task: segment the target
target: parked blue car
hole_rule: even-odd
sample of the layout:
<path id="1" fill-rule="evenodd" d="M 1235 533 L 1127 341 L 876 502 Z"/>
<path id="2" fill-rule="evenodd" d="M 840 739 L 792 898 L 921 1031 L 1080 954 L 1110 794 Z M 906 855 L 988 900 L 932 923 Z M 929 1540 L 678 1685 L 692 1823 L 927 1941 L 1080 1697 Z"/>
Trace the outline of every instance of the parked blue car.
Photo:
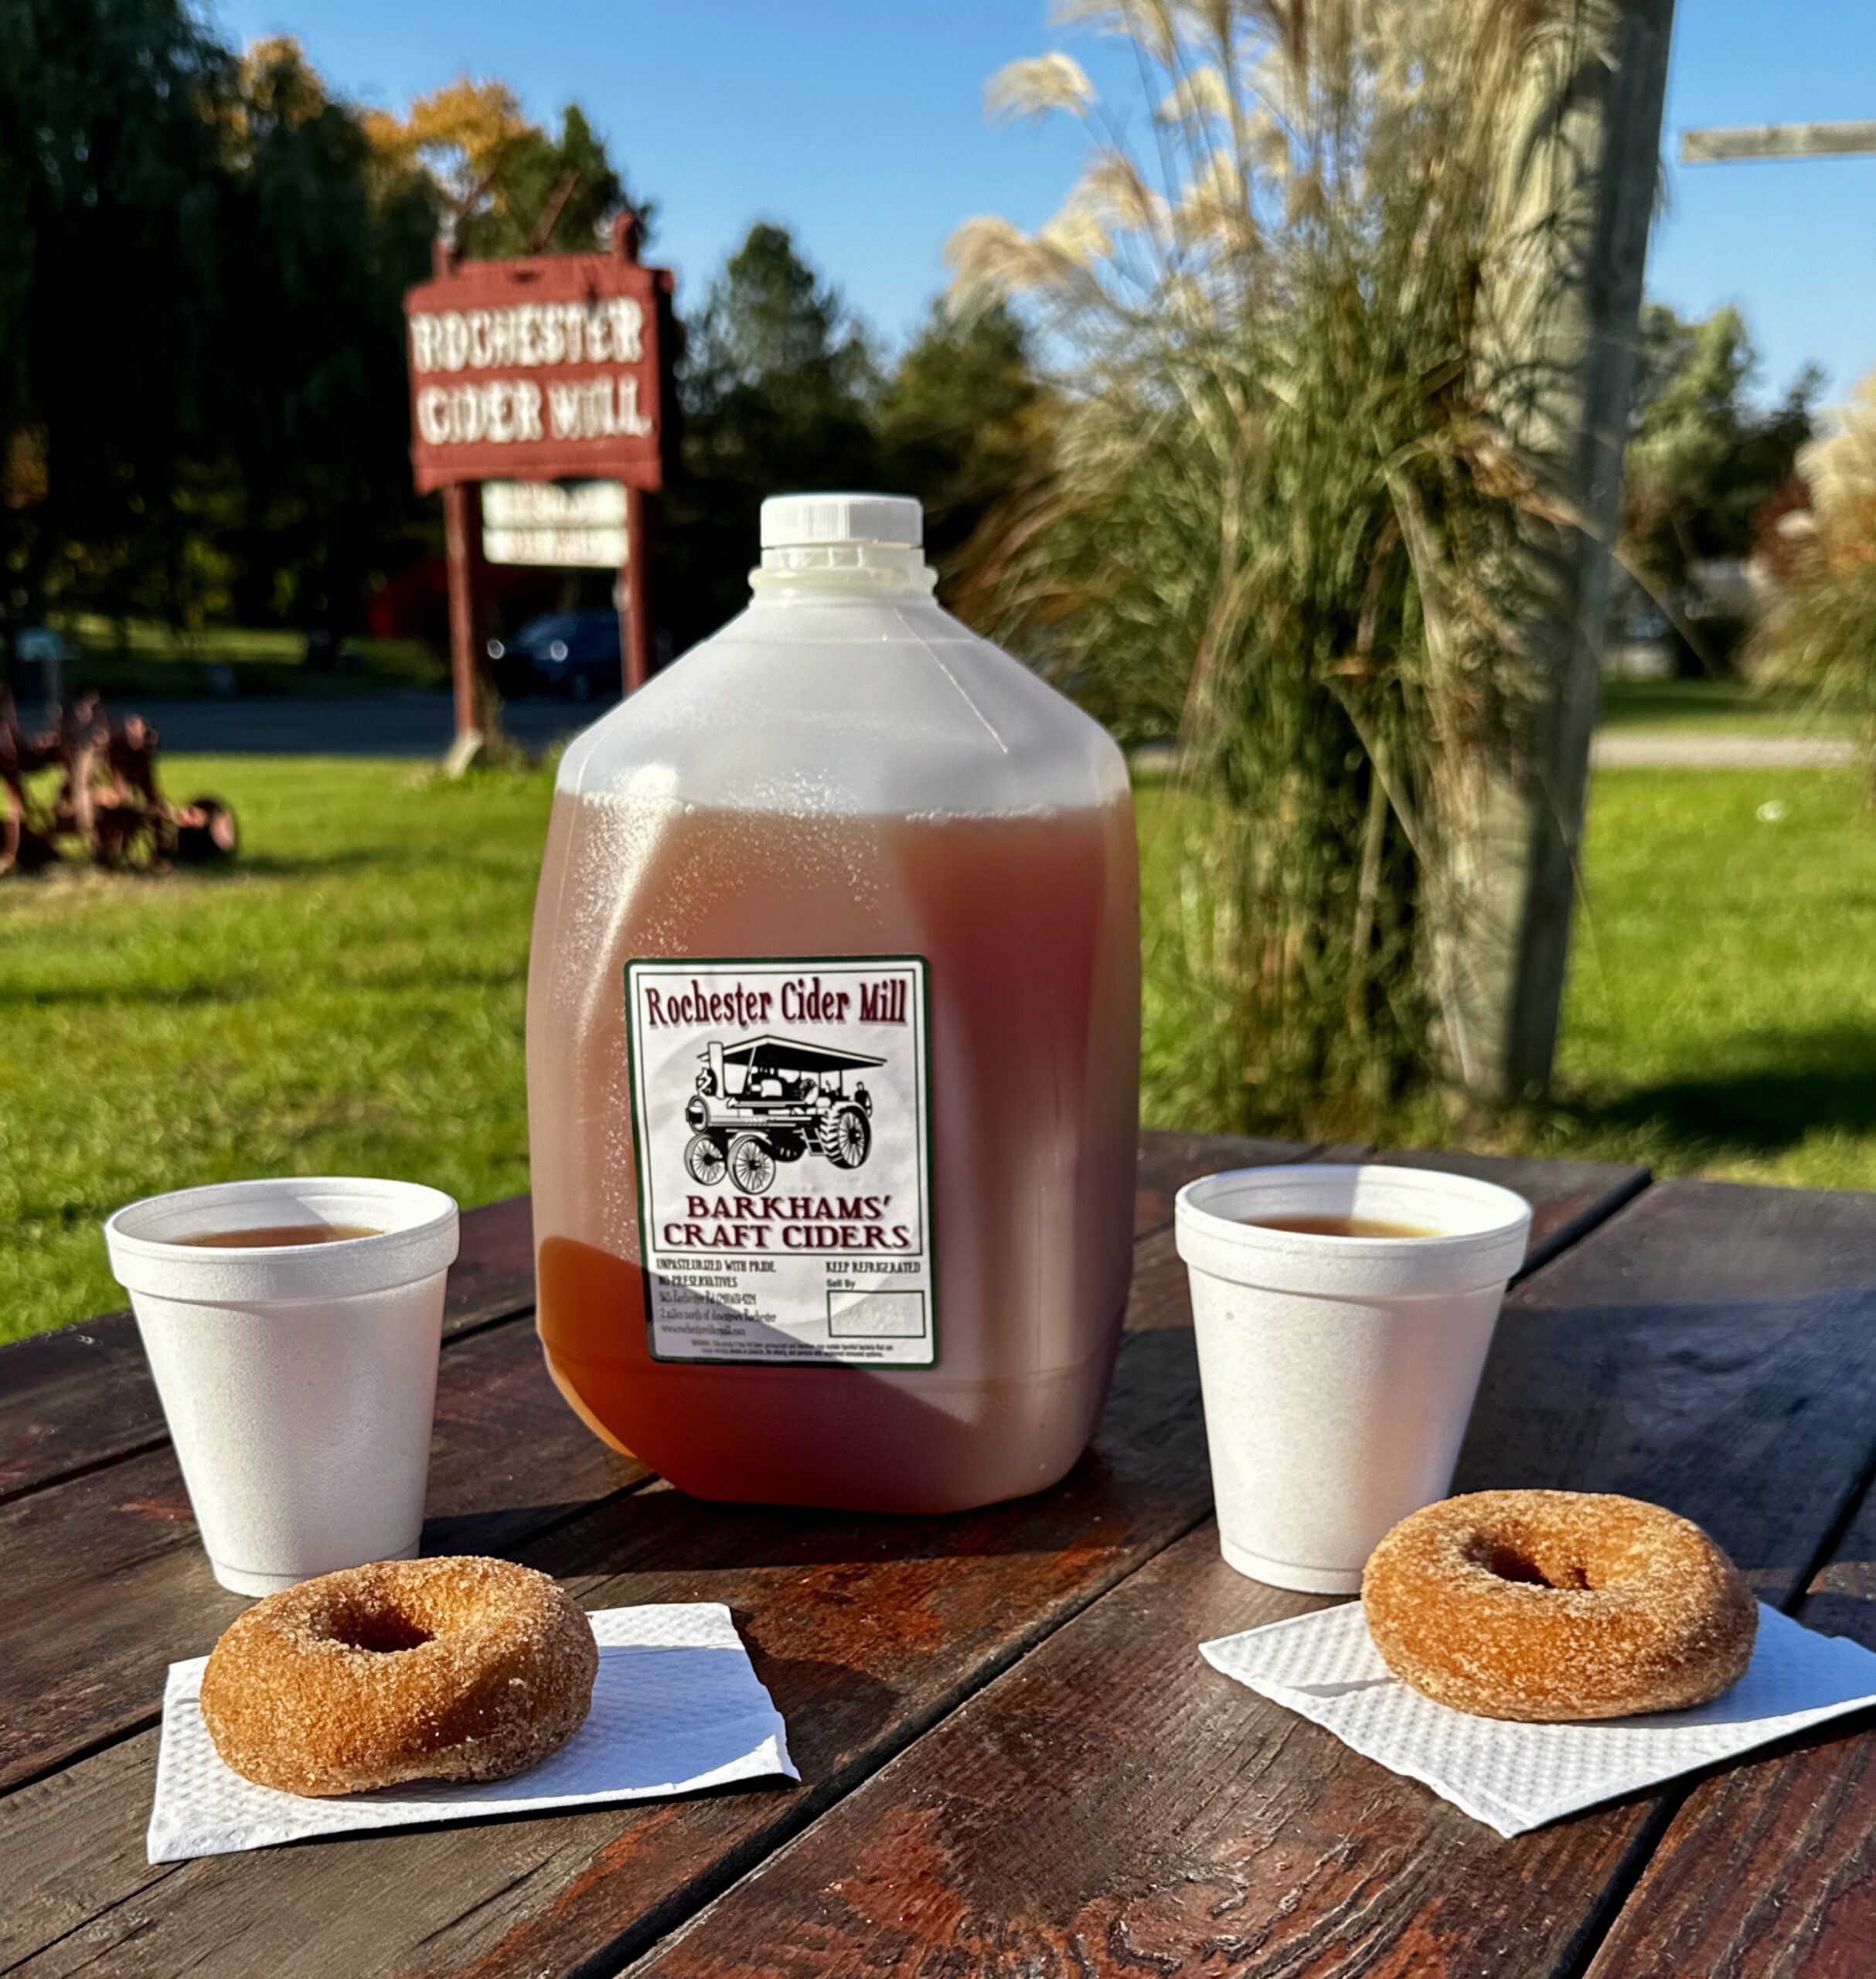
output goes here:
<path id="1" fill-rule="evenodd" d="M 616 609 L 570 609 L 544 615 L 528 622 L 509 639 L 491 639 L 486 645 L 499 691 L 510 699 L 537 691 L 557 692 L 577 703 L 618 695 L 623 690 L 620 617 Z"/>

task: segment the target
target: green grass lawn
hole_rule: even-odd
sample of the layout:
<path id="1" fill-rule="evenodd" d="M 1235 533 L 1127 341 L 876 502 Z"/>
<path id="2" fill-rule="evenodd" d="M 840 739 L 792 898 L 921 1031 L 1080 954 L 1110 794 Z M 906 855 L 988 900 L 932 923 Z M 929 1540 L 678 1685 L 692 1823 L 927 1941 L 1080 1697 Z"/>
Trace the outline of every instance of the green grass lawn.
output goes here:
<path id="1" fill-rule="evenodd" d="M 172 789 L 218 790 L 240 810 L 246 850 L 230 873 L 146 881 L 79 873 L 0 883 L 0 1337 L 38 1330 L 121 1303 L 107 1271 L 97 1221 L 122 1201 L 162 1188 L 264 1172 L 359 1171 L 431 1180 L 471 1204 L 526 1187 L 521 1036 L 527 926 L 551 785 L 546 774 L 417 785 L 407 766 L 385 761 L 173 758 L 165 765 Z M 1876 822 L 1860 811 L 1850 772 L 1627 771 L 1602 773 L 1592 795 L 1587 876 L 1562 1057 L 1565 1101 L 1523 1129 L 1520 1145 L 1768 1181 L 1876 1187 Z"/>
<path id="2" fill-rule="evenodd" d="M 1630 771 L 1603 772 L 1594 784 L 1585 859 L 1587 885 L 1578 925 L 1560 1067 L 1572 1101 L 1541 1139 L 1562 1151 L 1619 1153 L 1672 1173 L 1691 1170 L 1747 1180 L 1876 1189 L 1876 819 L 1862 809 L 1854 771 Z"/>
<path id="3" fill-rule="evenodd" d="M 1819 709 L 1798 697 L 1755 691 L 1743 680 L 1608 680 L 1603 685 L 1599 726 L 1605 730 L 1732 737 L 1836 735 L 1854 733 L 1854 717 Z"/>
<path id="4" fill-rule="evenodd" d="M 475 1204 L 527 1186 L 521 1046 L 528 922 L 551 787 L 547 775 L 413 787 L 408 766 L 380 761 L 176 758 L 164 762 L 171 789 L 220 792 L 240 813 L 244 853 L 226 875 L 145 880 L 74 872 L 31 881 L 0 880 L 0 1337 L 26 1333 L 122 1303 L 105 1265 L 97 1219 L 123 1201 L 162 1188 L 274 1171 L 363 1173 L 423 1178 Z"/>

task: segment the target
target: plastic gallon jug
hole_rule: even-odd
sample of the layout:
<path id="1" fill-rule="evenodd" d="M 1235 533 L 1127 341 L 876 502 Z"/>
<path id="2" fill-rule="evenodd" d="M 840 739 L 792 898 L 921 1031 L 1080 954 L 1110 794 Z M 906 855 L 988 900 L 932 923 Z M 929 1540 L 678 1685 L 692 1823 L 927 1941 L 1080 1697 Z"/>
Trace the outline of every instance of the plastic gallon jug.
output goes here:
<path id="1" fill-rule="evenodd" d="M 767 501 L 751 606 L 574 742 L 560 765 L 534 927 L 526 1023 L 540 1330 L 554 1380 L 591 1428 L 696 1496 L 903 1512 L 952 1511 L 1042 1488 L 1062 1476 L 1088 1443 L 1108 1382 L 1129 1277 L 1139 1044 L 1138 865 L 1130 792 L 1121 752 L 1096 723 L 935 604 L 914 500 L 846 494 Z"/>

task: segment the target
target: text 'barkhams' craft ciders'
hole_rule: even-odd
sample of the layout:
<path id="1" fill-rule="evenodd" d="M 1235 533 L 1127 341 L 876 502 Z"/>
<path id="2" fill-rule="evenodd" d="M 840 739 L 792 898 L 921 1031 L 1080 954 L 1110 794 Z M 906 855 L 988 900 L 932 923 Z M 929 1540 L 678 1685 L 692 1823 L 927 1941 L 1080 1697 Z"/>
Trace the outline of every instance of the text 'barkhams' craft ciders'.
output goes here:
<path id="1" fill-rule="evenodd" d="M 592 1428 L 697 1496 L 897 1511 L 951 1511 L 1043 1488 L 1063 1475 L 1087 1445 L 1108 1383 L 1129 1278 L 1139 1045 L 1139 874 L 1131 797 L 1122 754 L 1098 724 L 936 605 L 915 501 L 858 494 L 768 501 L 750 608 L 577 740 L 561 762 L 536 911 L 528 996 L 528 1074 L 540 1332 L 556 1382 Z"/>

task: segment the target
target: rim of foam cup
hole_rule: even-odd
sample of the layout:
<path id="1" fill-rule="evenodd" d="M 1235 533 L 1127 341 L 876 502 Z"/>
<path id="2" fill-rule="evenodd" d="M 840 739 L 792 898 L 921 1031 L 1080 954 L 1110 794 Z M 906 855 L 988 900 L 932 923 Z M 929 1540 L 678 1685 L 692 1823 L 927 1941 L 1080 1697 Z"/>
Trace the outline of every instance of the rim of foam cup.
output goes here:
<path id="1" fill-rule="evenodd" d="M 141 1199 L 117 1210 L 103 1225 L 113 1274 L 128 1291 L 208 1303 L 327 1299 L 389 1289 L 446 1270 L 458 1254 L 459 1211 L 453 1197 L 426 1184 L 366 1177 L 288 1177 L 211 1184 Z M 182 1239 L 206 1232 L 289 1224 L 295 1221 L 371 1225 L 377 1234 L 318 1244 L 226 1248 L 192 1245 Z"/>
<path id="2" fill-rule="evenodd" d="M 1331 1297 L 1433 1294 L 1507 1282 L 1524 1261 L 1533 1212 L 1526 1198 L 1498 1184 L 1449 1171 L 1374 1163 L 1310 1163 L 1228 1170 L 1196 1179 L 1180 1190 L 1175 1201 L 1176 1248 L 1187 1264 L 1214 1277 L 1275 1291 Z M 1430 1226 L 1441 1234 L 1424 1237 L 1352 1237 L 1274 1230 L 1247 1220 L 1258 1215 L 1361 1215 Z"/>

